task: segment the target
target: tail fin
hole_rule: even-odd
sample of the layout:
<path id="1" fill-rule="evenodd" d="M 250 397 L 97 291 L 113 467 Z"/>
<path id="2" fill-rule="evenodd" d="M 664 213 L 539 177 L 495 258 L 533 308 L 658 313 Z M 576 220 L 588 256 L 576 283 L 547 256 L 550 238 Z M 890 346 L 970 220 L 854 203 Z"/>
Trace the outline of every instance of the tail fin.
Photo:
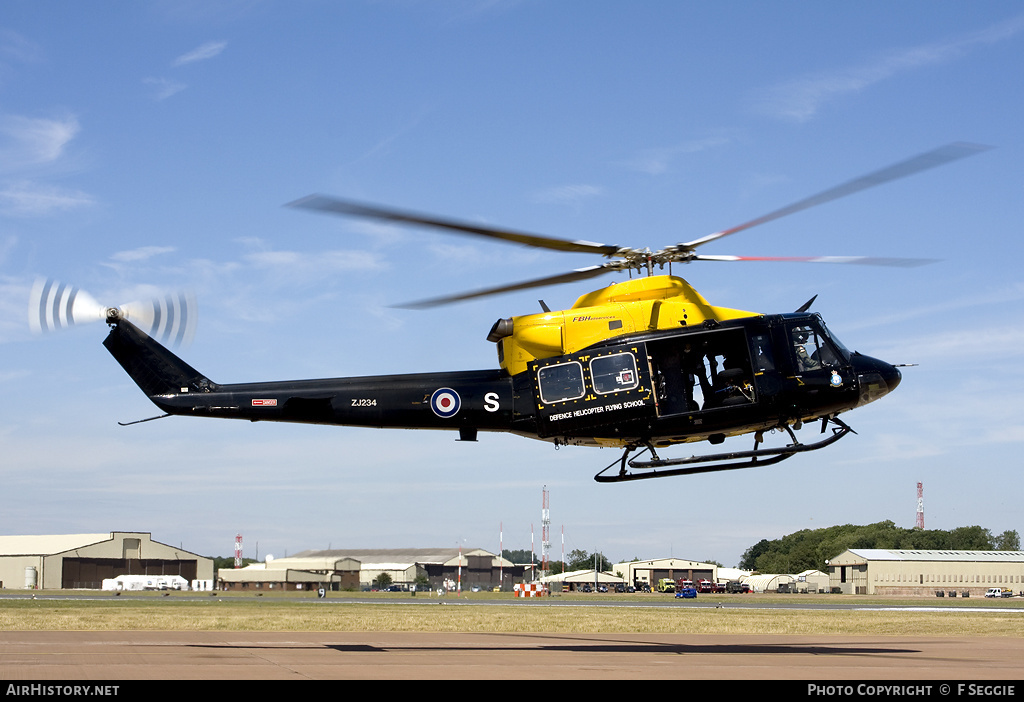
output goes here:
<path id="1" fill-rule="evenodd" d="M 214 388 L 215 384 L 128 321 L 121 319 L 113 325 L 103 344 L 146 395 L 151 397 L 186 392 L 204 392 Z"/>

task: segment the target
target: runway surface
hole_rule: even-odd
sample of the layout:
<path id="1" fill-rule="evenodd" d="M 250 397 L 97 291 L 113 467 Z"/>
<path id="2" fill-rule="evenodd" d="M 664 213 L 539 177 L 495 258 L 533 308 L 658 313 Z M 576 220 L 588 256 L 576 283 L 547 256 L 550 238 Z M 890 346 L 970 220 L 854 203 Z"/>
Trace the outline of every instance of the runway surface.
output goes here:
<path id="1" fill-rule="evenodd" d="M 34 632 L 4 632 L 0 637 L 0 677 L 6 685 L 15 680 L 80 682 L 158 680 L 445 679 L 539 680 L 660 679 L 769 680 L 806 680 L 832 684 L 840 680 L 938 681 L 1019 680 L 1024 669 L 1024 639 L 969 637 L 965 638 L 634 634 L 357 633 L 353 632 L 281 633 L 256 632 L 42 631 Z"/>

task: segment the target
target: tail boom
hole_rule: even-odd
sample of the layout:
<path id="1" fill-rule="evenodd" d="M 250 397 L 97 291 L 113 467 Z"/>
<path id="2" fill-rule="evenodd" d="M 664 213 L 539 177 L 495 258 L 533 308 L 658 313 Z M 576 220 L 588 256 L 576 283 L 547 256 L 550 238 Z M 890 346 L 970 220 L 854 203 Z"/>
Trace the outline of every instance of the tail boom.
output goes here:
<path id="1" fill-rule="evenodd" d="M 459 430 L 460 434 L 477 430 L 508 431 L 513 429 L 513 382 L 501 369 L 489 370 L 232 384 L 215 384 L 129 322 L 122 320 L 113 325 L 104 345 L 155 405 L 168 414 L 192 416 L 373 427 Z"/>

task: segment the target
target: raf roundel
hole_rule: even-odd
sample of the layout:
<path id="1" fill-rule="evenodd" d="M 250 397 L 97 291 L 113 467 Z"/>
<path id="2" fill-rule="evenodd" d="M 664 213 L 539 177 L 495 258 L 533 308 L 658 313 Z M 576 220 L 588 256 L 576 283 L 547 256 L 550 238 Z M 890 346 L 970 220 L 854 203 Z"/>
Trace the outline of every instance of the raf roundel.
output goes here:
<path id="1" fill-rule="evenodd" d="M 433 411 L 436 415 L 442 418 L 449 418 L 458 413 L 461 405 L 461 401 L 458 393 L 451 389 L 447 388 L 442 388 L 435 391 L 431 397 L 430 404 Z"/>

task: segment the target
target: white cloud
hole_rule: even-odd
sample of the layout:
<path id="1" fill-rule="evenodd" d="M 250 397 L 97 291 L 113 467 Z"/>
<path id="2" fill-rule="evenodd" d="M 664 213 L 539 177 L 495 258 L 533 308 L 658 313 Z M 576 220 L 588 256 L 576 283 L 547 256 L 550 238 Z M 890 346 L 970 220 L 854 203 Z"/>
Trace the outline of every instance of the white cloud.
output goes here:
<path id="1" fill-rule="evenodd" d="M 534 195 L 534 201 L 541 203 L 556 204 L 577 204 L 581 201 L 604 195 L 605 189 L 599 186 L 582 184 L 553 187 L 539 192 Z"/>
<path id="2" fill-rule="evenodd" d="M 896 346 L 872 349 L 872 353 L 895 362 L 927 363 L 933 365 L 944 362 L 960 367 L 980 359 L 991 364 L 1003 359 L 1019 359 L 1021 350 L 1024 346 L 1024 330 L 1011 325 L 1003 325 L 992 328 L 978 328 L 944 329 L 933 334 L 910 339 L 903 339 Z"/>
<path id="3" fill-rule="evenodd" d="M 312 253 L 302 253 L 291 251 L 263 251 L 246 254 L 242 259 L 257 269 L 275 270 L 288 275 L 305 275 L 320 276 L 336 272 L 355 270 L 364 270 L 381 267 L 377 258 L 368 252 L 359 251 L 338 250 Z"/>
<path id="4" fill-rule="evenodd" d="M 80 127 L 77 119 L 71 116 L 60 119 L 34 118 L 15 115 L 0 116 L 0 170 L 6 172 L 53 163 L 61 157 L 68 143 L 78 134 Z"/>
<path id="5" fill-rule="evenodd" d="M 94 205 L 94 199 L 84 192 L 28 181 L 21 181 L 0 187 L 0 214 L 19 216 L 40 216 L 54 212 Z"/>
<path id="6" fill-rule="evenodd" d="M 916 319 L 943 318 L 955 311 L 977 308 L 985 309 L 1016 302 L 1024 301 L 1024 282 L 1013 282 L 998 288 L 983 290 L 971 290 L 968 294 L 954 298 L 945 298 L 933 304 L 912 308 L 901 309 L 873 315 L 859 323 L 852 323 L 845 326 L 846 331 L 853 331 L 901 323 Z"/>
<path id="7" fill-rule="evenodd" d="M 154 256 L 172 252 L 177 250 L 173 247 L 146 246 L 135 249 L 117 252 L 110 256 L 112 260 L 120 262 L 134 262 L 148 259 Z"/>
<path id="8" fill-rule="evenodd" d="M 154 98 L 158 101 L 164 100 L 184 90 L 187 86 L 183 83 L 162 78 L 149 77 L 144 79 L 143 83 L 154 88 L 155 92 Z"/>
<path id="9" fill-rule="evenodd" d="M 7 114 L 0 116 L 0 172 L 9 178 L 0 184 L 0 214 L 19 216 L 37 216 L 93 204 L 93 198 L 82 192 L 37 181 L 40 173 L 66 166 L 68 146 L 80 131 L 79 121 L 73 116 L 54 118 L 38 118 Z"/>
<path id="10" fill-rule="evenodd" d="M 38 46 L 16 32 L 0 28 L 0 57 L 7 58 L 22 63 L 33 63 L 41 60 L 42 52 Z"/>
<path id="11" fill-rule="evenodd" d="M 356 270 L 371 270 L 384 268 L 380 258 L 369 252 L 356 250 L 333 250 L 313 252 L 302 252 L 272 249 L 261 240 L 252 237 L 238 240 L 252 249 L 241 256 L 242 264 L 252 269 L 262 271 L 271 279 L 281 282 L 308 284 L 331 277 L 338 273 Z"/>
<path id="12" fill-rule="evenodd" d="M 801 77 L 768 88 L 755 97 L 755 110 L 771 117 L 794 122 L 805 122 L 813 118 L 827 102 L 843 96 L 860 92 L 882 81 L 905 72 L 954 60 L 979 46 L 994 44 L 1012 38 L 1024 30 L 1024 15 L 973 33 L 948 41 L 895 50 L 873 61 L 837 71 Z"/>
<path id="13" fill-rule="evenodd" d="M 215 41 L 205 43 L 193 50 L 177 57 L 172 63 L 172 67 L 179 67 L 211 59 L 220 54 L 227 46 L 227 41 Z M 176 80 L 159 77 L 148 77 L 143 80 L 145 85 L 150 86 L 155 90 L 154 99 L 161 102 L 186 89 L 187 84 Z"/>
<path id="14" fill-rule="evenodd" d="M 644 149 L 625 161 L 621 164 L 630 169 L 653 175 L 659 175 L 668 171 L 673 161 L 680 156 L 696 153 L 729 143 L 730 139 L 723 136 L 716 136 L 703 139 L 692 140 L 672 146 Z"/>
<path id="15" fill-rule="evenodd" d="M 191 51 L 180 56 L 173 61 L 172 65 L 176 67 L 210 59 L 217 56 L 226 48 L 227 41 L 216 41 L 214 42 L 208 42 Z"/>

